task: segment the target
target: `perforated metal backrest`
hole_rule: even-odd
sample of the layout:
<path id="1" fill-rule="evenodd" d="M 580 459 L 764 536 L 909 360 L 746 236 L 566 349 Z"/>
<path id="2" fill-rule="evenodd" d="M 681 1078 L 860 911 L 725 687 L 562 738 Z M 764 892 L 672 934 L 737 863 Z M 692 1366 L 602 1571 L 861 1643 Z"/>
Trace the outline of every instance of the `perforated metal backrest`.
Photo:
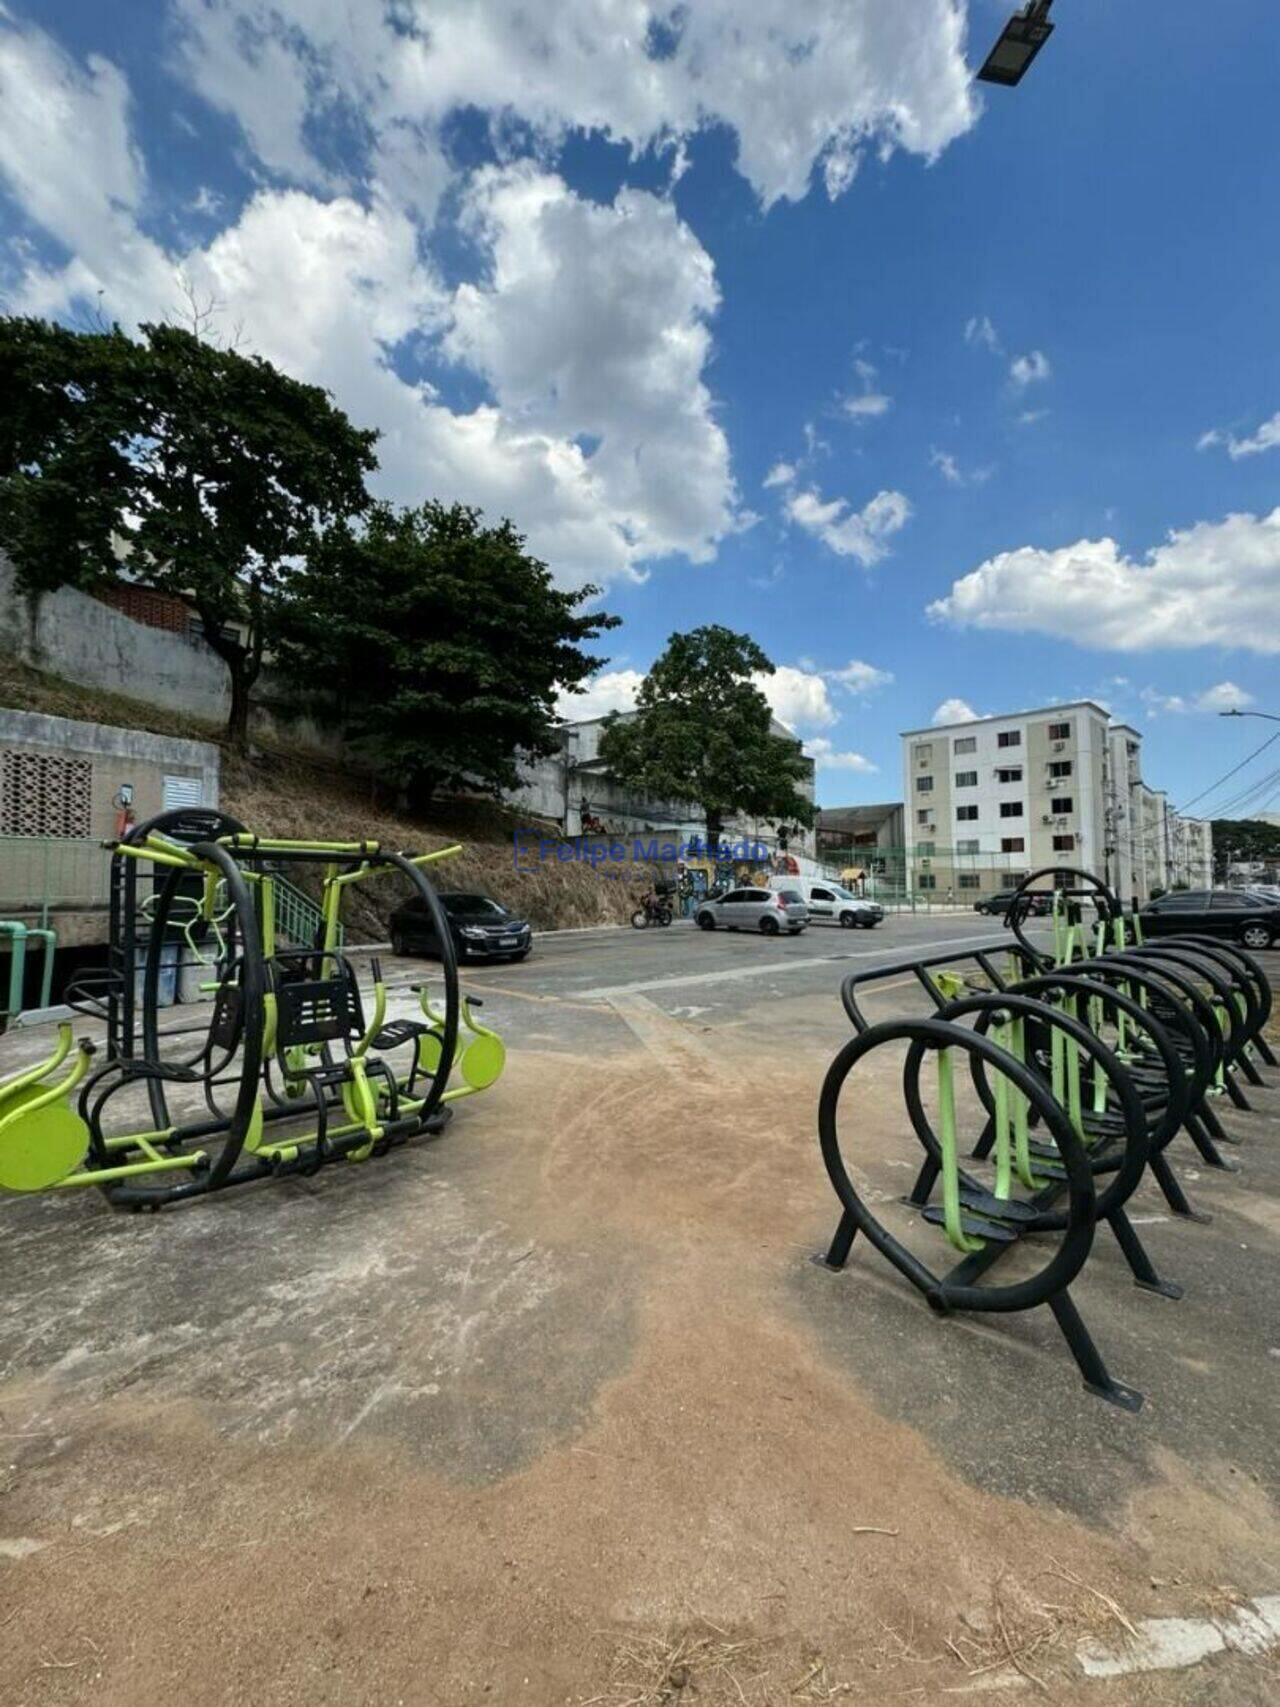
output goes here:
<path id="1" fill-rule="evenodd" d="M 277 1048 L 282 1051 L 295 1046 L 342 1041 L 354 1042 L 364 1034 L 365 1024 L 358 984 L 350 964 L 338 953 L 287 953 L 278 956 L 273 969 L 277 1009 Z"/>

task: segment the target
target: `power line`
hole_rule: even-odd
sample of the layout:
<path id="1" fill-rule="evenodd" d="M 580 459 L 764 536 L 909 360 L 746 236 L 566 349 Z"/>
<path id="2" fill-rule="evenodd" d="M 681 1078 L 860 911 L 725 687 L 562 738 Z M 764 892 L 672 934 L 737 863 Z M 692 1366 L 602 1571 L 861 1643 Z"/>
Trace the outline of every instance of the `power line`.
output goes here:
<path id="1" fill-rule="evenodd" d="M 1268 795 L 1280 780 L 1280 767 L 1261 779 L 1242 789 L 1219 807 L 1216 816 L 1221 817 L 1246 815 L 1249 808 L 1256 806 L 1263 796 Z"/>
<path id="2" fill-rule="evenodd" d="M 1224 783 L 1229 780 L 1276 741 L 1280 739 L 1280 730 L 1266 740 L 1243 760 L 1190 800 L 1175 809 L 1179 814 L 1183 813 L 1190 807 L 1214 792 Z"/>

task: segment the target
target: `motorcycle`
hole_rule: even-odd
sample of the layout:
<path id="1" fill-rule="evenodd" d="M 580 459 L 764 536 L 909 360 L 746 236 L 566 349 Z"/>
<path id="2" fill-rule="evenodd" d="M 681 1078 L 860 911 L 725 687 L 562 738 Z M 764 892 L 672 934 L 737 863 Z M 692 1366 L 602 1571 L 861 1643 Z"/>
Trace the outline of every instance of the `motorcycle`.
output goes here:
<path id="1" fill-rule="evenodd" d="M 642 930 L 648 928 L 651 924 L 660 927 L 670 926 L 673 922 L 673 912 L 669 904 L 646 896 L 641 906 L 634 911 L 631 917 L 631 927 Z"/>

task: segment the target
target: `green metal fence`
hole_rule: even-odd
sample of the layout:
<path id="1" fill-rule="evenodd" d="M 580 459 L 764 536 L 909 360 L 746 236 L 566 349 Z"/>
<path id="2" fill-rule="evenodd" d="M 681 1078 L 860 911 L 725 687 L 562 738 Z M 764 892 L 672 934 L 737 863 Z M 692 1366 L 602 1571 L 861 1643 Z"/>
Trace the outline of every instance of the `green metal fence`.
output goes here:
<path id="1" fill-rule="evenodd" d="M 841 847 L 824 844 L 817 849 L 817 857 L 833 876 L 846 869 L 862 870 L 866 875 L 860 887 L 866 895 L 891 910 L 922 911 L 970 910 L 978 901 L 1016 885 L 1030 868 L 1026 854 L 990 853 L 926 842 L 906 849 L 851 845 Z"/>

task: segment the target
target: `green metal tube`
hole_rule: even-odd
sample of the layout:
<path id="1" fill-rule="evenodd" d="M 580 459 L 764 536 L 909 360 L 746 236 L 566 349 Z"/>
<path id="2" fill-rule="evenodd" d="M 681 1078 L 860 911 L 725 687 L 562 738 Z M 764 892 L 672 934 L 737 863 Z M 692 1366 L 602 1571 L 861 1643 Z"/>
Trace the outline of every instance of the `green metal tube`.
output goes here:
<path id="1" fill-rule="evenodd" d="M 3 1017 L 15 1016 L 21 1011 L 24 985 L 26 946 L 29 930 L 26 925 L 16 921 L 0 921 L 0 930 L 11 937 L 9 988 L 8 1001 Z"/>

